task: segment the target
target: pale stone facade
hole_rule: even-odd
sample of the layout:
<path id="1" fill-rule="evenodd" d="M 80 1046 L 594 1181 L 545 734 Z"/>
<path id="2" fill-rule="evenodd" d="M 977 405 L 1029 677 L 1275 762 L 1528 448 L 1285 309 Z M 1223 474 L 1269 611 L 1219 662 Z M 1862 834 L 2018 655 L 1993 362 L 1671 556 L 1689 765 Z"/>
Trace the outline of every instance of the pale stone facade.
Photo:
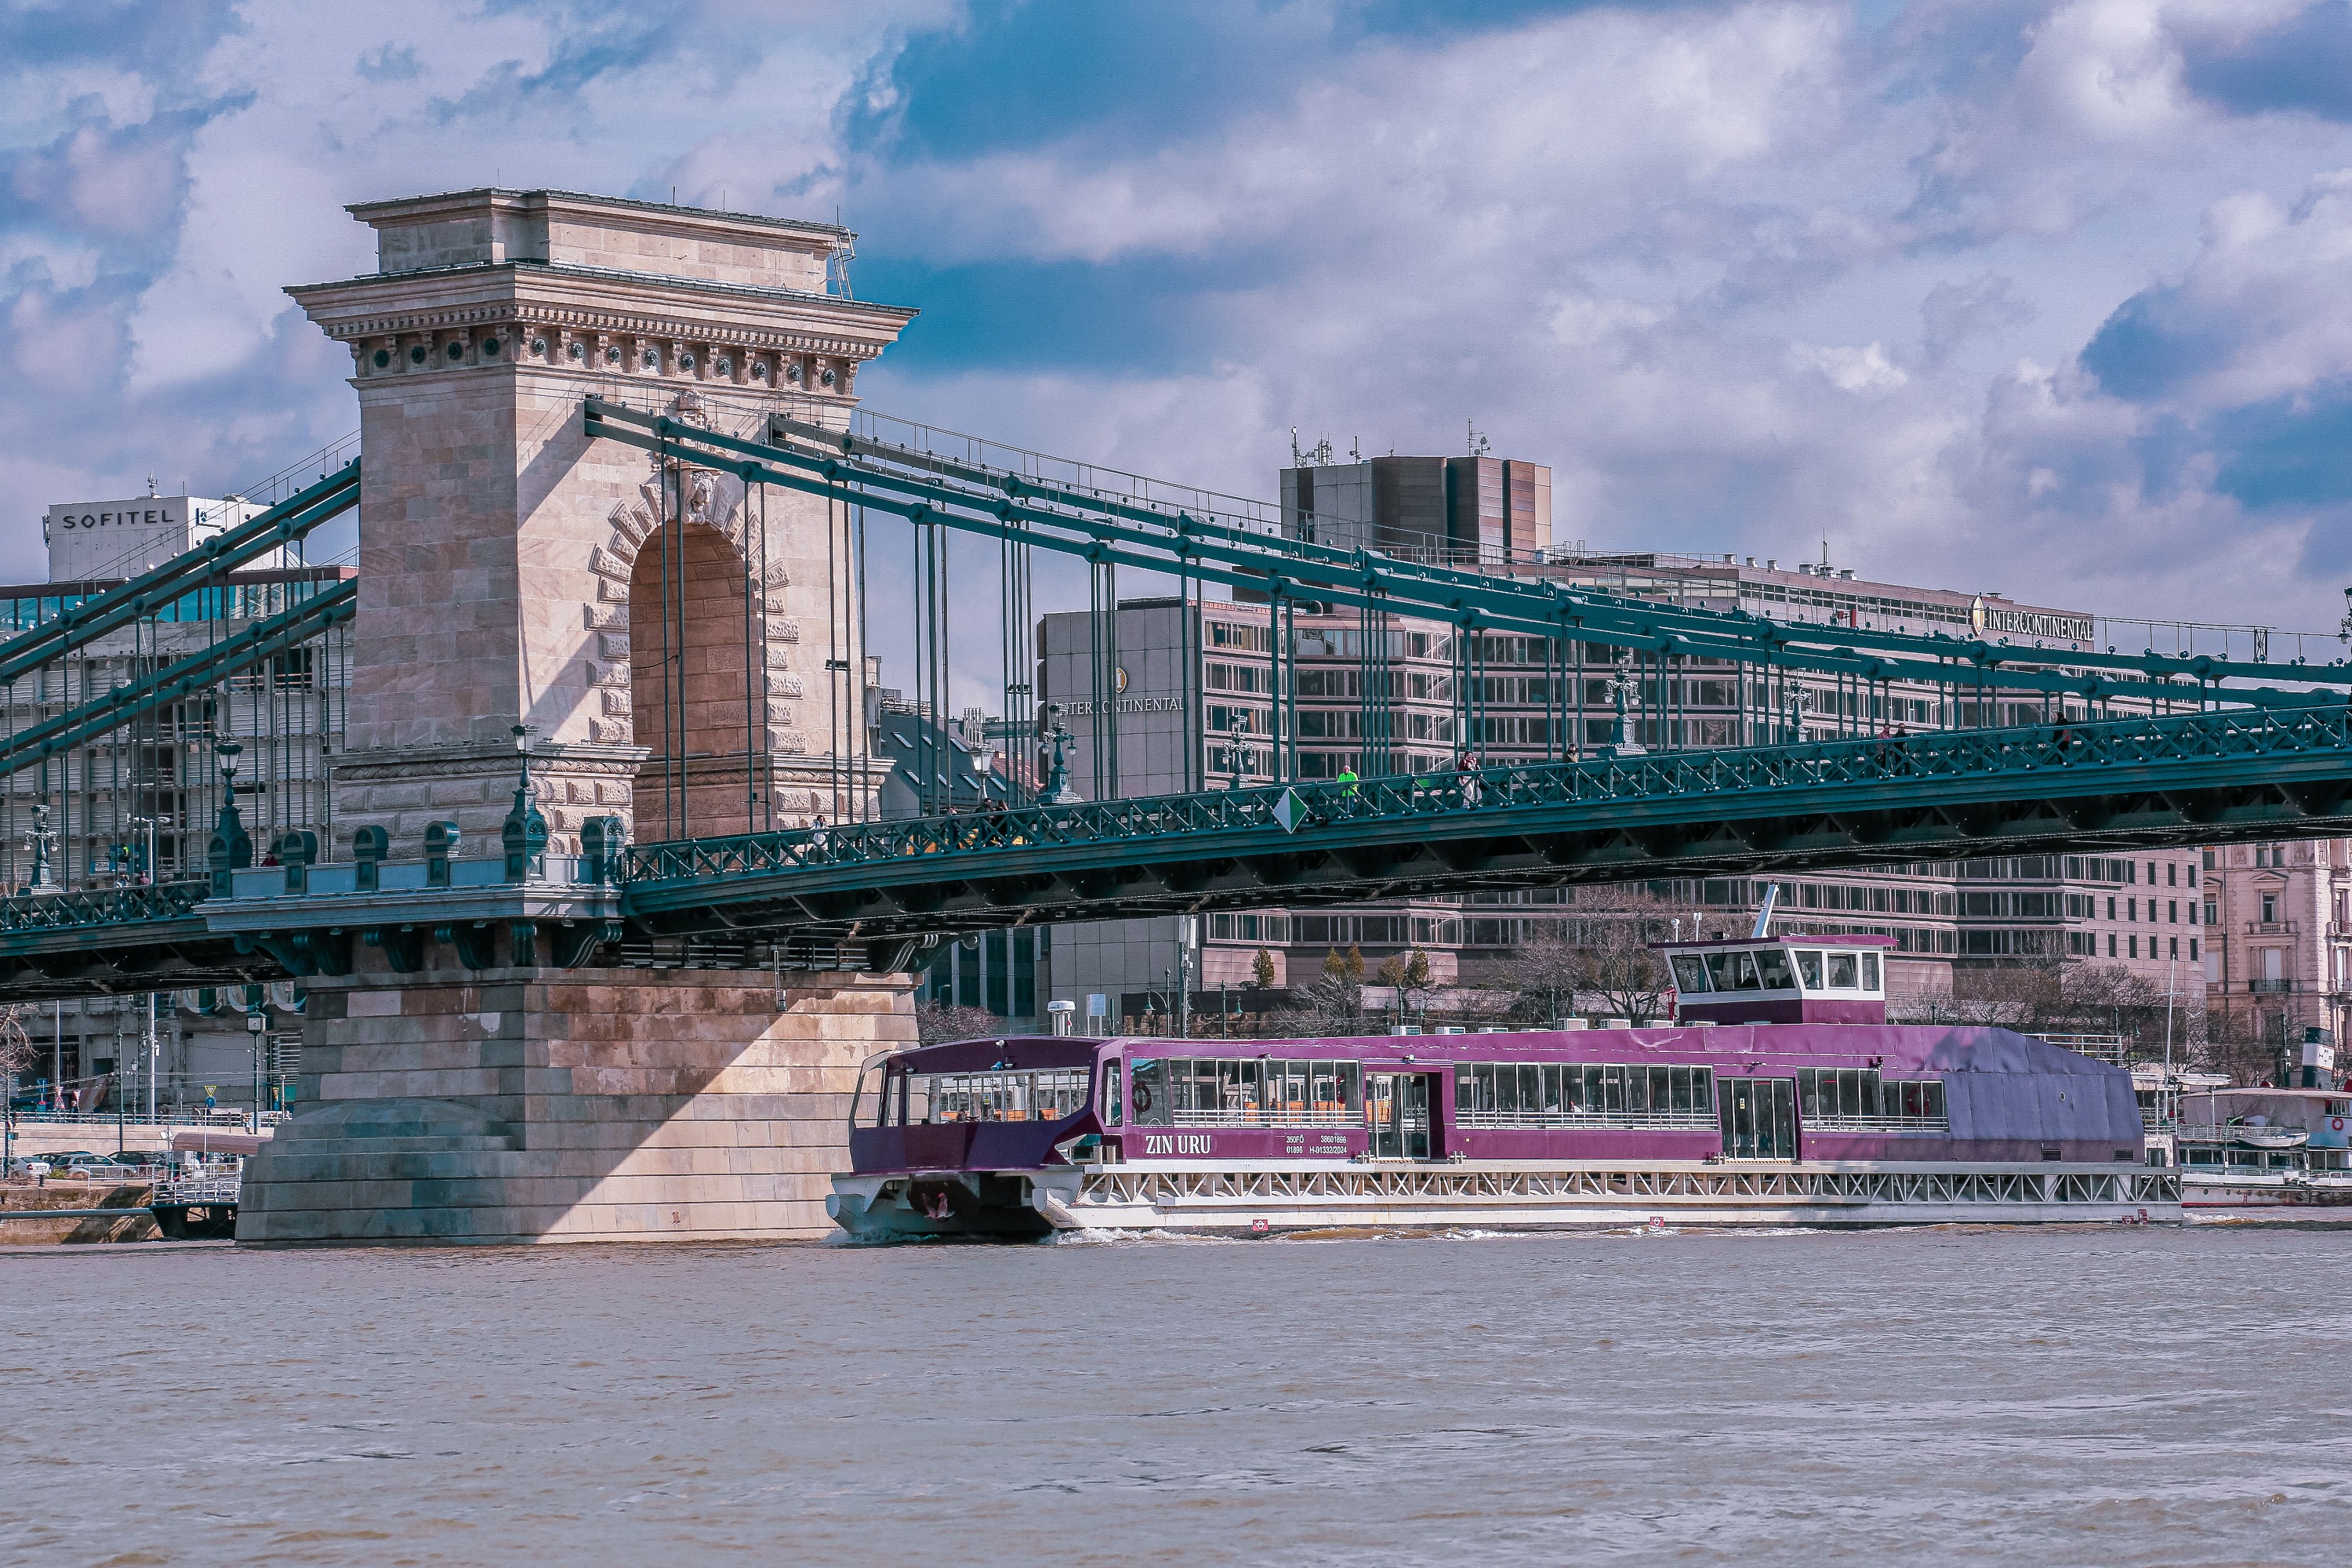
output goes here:
<path id="1" fill-rule="evenodd" d="M 839 1168 L 858 1064 L 876 1052 L 916 1043 L 907 975 L 794 976 L 780 994 L 761 973 L 452 968 L 404 976 L 379 971 L 310 981 L 300 1115 L 284 1127 L 249 1170 L 238 1240 L 264 1244 L 383 1240 L 460 1242 L 817 1237 L 832 1229 L 824 1206 L 831 1173 Z"/>
<path id="2" fill-rule="evenodd" d="M 2300 1042 L 2306 1028 L 2326 1028 L 2341 1041 L 2352 1013 L 2352 839 L 2326 838 L 2232 846 L 2204 851 L 2204 971 L 2210 1016 L 2235 1037 L 2284 1045 Z"/>

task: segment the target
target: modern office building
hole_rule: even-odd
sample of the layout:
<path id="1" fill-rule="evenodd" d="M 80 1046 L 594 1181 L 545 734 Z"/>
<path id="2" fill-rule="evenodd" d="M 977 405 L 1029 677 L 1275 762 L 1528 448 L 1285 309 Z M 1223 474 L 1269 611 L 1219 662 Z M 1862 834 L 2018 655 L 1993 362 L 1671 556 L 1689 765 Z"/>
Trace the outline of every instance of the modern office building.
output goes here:
<path id="1" fill-rule="evenodd" d="M 1552 549 L 1550 468 L 1521 460 L 1476 456 L 1440 458 L 1391 456 L 1339 464 L 1315 464 L 1286 468 L 1280 473 L 1282 521 L 1286 534 L 1346 549 L 1369 548 L 1391 556 L 1444 564 L 1495 567 L 1538 561 Z"/>

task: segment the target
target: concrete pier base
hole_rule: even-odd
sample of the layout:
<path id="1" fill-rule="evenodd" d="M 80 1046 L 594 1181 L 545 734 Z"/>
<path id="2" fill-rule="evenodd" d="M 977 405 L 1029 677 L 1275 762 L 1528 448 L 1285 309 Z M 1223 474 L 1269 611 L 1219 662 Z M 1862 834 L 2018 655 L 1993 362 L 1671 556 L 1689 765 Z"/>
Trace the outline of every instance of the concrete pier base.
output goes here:
<path id="1" fill-rule="evenodd" d="M 832 1172 L 845 1168 L 847 1116 L 860 1061 L 916 1040 L 908 975 L 788 974 L 781 1005 L 772 976 L 759 972 L 530 969 L 361 974 L 310 981 L 299 1112 L 248 1166 L 236 1233 L 239 1243 L 267 1245 L 352 1242 L 466 1243 L 819 1238 L 833 1230 L 824 1207 Z"/>

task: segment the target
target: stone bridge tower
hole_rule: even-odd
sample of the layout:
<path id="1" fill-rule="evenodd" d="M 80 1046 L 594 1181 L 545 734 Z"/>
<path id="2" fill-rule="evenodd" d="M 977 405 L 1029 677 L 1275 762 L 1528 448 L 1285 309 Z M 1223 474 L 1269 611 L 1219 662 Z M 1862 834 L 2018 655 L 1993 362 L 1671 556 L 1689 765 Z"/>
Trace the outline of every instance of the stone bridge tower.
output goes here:
<path id="1" fill-rule="evenodd" d="M 585 395 L 755 437 L 772 413 L 845 428 L 859 368 L 890 343 L 913 313 L 828 292 L 827 263 L 849 236 L 827 226 L 554 192 L 484 190 L 352 206 L 379 235 L 375 273 L 289 290 L 315 322 L 351 349 L 362 412 L 361 566 L 346 755 L 338 761 L 337 860 L 362 831 L 373 858 L 421 859 L 433 824 L 457 824 L 466 854 L 493 853 L 516 795 L 519 724 L 554 853 L 572 850 L 590 819 L 619 816 L 637 839 L 724 834 L 846 813 L 880 772 L 864 760 L 863 668 L 843 509 L 583 436 Z M 248 1173 L 242 1241 L 619 1239 L 820 1236 L 859 1060 L 914 1037 L 908 976 L 755 967 L 748 940 L 730 961 L 656 958 L 656 968 L 572 939 L 610 928 L 608 890 L 550 885 L 461 886 L 446 872 L 407 880 L 358 876 L 346 893 L 240 900 L 254 942 L 310 963 L 299 1108 Z"/>
<path id="2" fill-rule="evenodd" d="M 315 321 L 352 351 L 362 414 L 361 567 L 348 751 L 335 773 L 341 812 L 412 842 L 436 819 L 494 838 L 513 789 L 515 725 L 527 725 L 553 846 L 569 848 L 586 816 L 620 815 L 640 840 L 793 825 L 863 784 L 862 670 L 837 508 L 774 489 L 752 498 L 730 476 L 658 465 L 643 451 L 583 437 L 580 408 L 586 394 L 756 438 L 772 412 L 845 428 L 858 368 L 890 344 L 914 312 L 827 293 L 827 260 L 849 237 L 835 226 L 562 193 L 485 190 L 352 206 L 379 236 L 376 273 L 289 290 Z"/>

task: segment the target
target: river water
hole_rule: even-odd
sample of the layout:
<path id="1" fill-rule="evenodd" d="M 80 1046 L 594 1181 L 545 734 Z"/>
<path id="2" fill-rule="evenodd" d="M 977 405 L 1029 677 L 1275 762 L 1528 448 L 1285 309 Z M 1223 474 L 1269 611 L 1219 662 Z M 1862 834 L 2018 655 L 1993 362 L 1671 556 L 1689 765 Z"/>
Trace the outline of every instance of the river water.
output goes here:
<path id="1" fill-rule="evenodd" d="M 2352 1549 L 2352 1447 L 2343 1302 L 2352 1298 L 2352 1230 L 2204 1229 L 1074 1242 L 1022 1247 L 625 1247 L 254 1253 L 205 1246 L 22 1249 L 0 1255 L 0 1563 L 50 1564 L 367 1563 L 2341 1563 Z"/>

